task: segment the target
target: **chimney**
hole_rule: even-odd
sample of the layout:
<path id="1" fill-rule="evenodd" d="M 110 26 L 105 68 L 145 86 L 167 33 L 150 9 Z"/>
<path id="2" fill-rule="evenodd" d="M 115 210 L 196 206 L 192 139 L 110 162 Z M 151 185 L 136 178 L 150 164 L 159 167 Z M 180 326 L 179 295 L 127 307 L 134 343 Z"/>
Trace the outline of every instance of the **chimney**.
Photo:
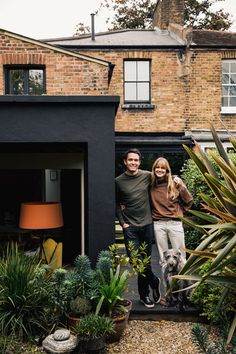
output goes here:
<path id="1" fill-rule="evenodd" d="M 157 3 L 154 11 L 153 20 L 153 28 L 157 27 L 161 30 L 167 30 L 170 23 L 174 23 L 183 26 L 184 24 L 184 0 L 157 0 Z"/>
<path id="2" fill-rule="evenodd" d="M 91 13 L 91 40 L 94 41 L 95 41 L 95 31 L 94 22 L 94 18 L 95 14 L 93 13 Z"/>

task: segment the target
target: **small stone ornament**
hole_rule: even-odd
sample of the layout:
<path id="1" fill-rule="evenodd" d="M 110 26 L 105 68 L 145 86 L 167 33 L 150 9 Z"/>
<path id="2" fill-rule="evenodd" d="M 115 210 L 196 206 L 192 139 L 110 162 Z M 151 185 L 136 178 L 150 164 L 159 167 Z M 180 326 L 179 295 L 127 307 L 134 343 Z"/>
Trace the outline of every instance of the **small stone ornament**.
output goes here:
<path id="1" fill-rule="evenodd" d="M 55 341 L 62 341 L 66 340 L 70 338 L 70 331 L 67 329 L 59 329 L 54 332 L 53 337 Z"/>
<path id="2" fill-rule="evenodd" d="M 42 343 L 43 348 L 49 353 L 55 354 L 60 353 L 71 353 L 76 348 L 78 344 L 78 340 L 76 336 L 72 335 L 68 329 L 59 329 L 54 332 L 54 333 L 47 336 Z"/>

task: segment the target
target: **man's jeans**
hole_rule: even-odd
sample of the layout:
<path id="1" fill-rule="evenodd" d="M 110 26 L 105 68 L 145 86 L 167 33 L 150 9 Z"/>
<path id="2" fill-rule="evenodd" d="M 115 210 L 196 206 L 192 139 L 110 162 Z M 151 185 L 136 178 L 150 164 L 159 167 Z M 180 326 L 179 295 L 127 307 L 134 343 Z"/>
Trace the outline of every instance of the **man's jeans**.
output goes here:
<path id="1" fill-rule="evenodd" d="M 135 249 L 138 249 L 141 244 L 145 242 L 147 246 L 146 250 L 147 256 L 151 256 L 152 249 L 153 235 L 153 224 L 149 224 L 142 227 L 132 226 L 126 227 L 128 228 L 123 229 L 124 239 L 127 253 L 130 258 L 130 253 L 128 247 L 129 241 L 133 241 Z M 151 267 L 151 263 L 147 266 L 143 275 L 138 275 L 138 291 L 141 298 L 149 296 L 149 285 L 152 289 L 156 289 L 158 286 L 158 279 L 153 273 Z"/>

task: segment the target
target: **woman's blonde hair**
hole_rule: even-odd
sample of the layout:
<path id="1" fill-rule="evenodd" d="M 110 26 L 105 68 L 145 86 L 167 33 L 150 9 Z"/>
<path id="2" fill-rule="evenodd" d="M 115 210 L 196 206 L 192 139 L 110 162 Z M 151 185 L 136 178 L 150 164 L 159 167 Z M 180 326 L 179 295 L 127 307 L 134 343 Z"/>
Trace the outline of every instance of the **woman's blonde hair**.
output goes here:
<path id="1" fill-rule="evenodd" d="M 172 175 L 171 170 L 169 163 L 165 158 L 161 157 L 157 158 L 159 159 L 156 159 L 152 166 L 151 181 L 151 187 L 154 188 L 157 186 L 158 180 L 156 177 L 155 172 L 156 167 L 159 163 L 160 164 L 166 169 L 165 181 L 166 179 L 167 185 L 167 195 L 170 199 L 174 199 L 178 197 L 179 193 L 179 192 L 175 186 Z"/>

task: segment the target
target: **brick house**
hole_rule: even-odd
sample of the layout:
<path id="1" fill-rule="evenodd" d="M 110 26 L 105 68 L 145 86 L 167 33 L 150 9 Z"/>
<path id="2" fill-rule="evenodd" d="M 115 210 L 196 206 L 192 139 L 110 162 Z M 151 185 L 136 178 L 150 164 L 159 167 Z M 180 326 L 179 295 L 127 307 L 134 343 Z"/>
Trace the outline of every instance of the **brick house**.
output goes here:
<path id="1" fill-rule="evenodd" d="M 32 199 L 61 200 L 64 207 L 65 224 L 62 235 L 65 261 L 69 261 L 80 252 L 85 252 L 95 259 L 98 251 L 114 241 L 114 175 L 122 172 L 122 154 L 129 146 L 139 147 L 144 156 L 143 167 L 150 168 L 154 159 L 161 155 L 169 158 L 174 174 L 179 172 L 186 157 L 182 144 L 192 146 L 195 139 L 205 148 L 210 148 L 212 144 L 208 122 L 213 122 L 225 143 L 225 148 L 230 147 L 227 130 L 236 132 L 236 33 L 213 31 L 192 30 L 183 27 L 183 0 L 158 1 L 153 18 L 154 30 L 125 30 L 86 35 L 78 37 L 49 39 L 38 41 L 5 31 L 0 29 L 0 126 L 0 182 L 2 206 L 0 212 L 0 225 L 4 223 L 6 212 L 11 212 L 16 219 L 20 201 L 25 198 Z M 55 171 L 58 177 L 57 181 L 50 180 L 50 174 Z M 15 210 L 9 210 L 14 203 Z"/>
<path id="2" fill-rule="evenodd" d="M 109 94 L 116 94 L 120 96 L 120 103 L 115 122 L 117 166 L 117 173 L 120 173 L 121 153 L 129 146 L 133 145 L 140 148 L 144 154 L 145 167 L 150 167 L 150 163 L 156 156 L 166 155 L 170 160 L 175 172 L 179 171 L 185 157 L 181 144 L 191 145 L 193 140 L 197 140 L 205 149 L 212 146 L 211 136 L 209 132 L 209 122 L 212 122 L 225 142 L 225 147 L 230 146 L 227 141 L 226 129 L 235 132 L 236 124 L 236 33 L 217 31 L 192 30 L 183 26 L 184 0 L 158 1 L 153 18 L 154 30 L 124 30 L 87 35 L 76 37 L 47 40 L 48 43 L 77 52 L 107 60 L 114 64 L 113 74 L 109 87 Z"/>

